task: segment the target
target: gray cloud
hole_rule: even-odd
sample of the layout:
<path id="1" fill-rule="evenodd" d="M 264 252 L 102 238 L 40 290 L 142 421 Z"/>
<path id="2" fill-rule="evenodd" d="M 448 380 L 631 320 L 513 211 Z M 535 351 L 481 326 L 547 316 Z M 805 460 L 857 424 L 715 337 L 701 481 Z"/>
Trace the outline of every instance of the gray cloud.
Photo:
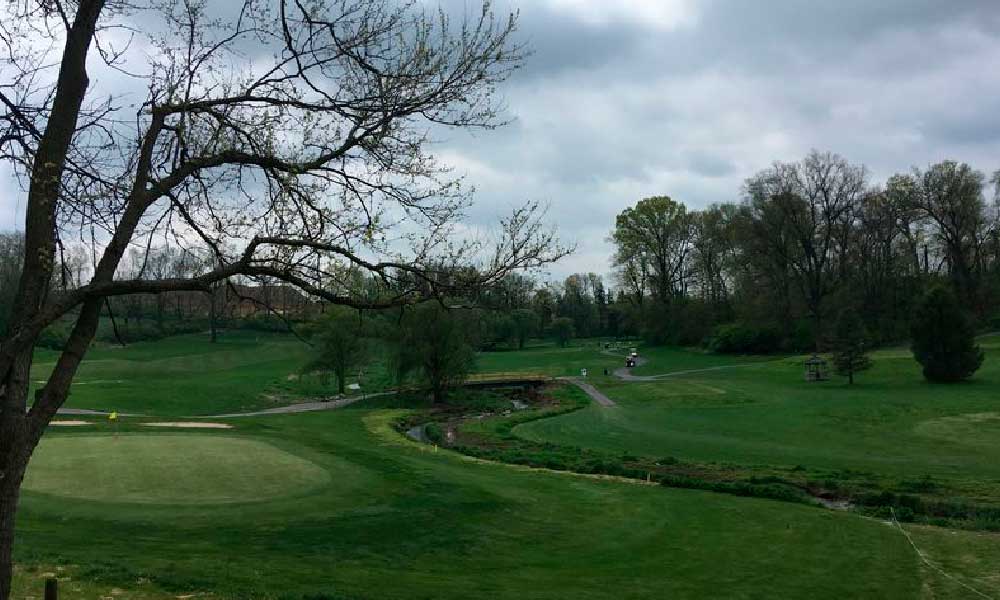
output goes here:
<path id="1" fill-rule="evenodd" d="M 850 1 L 823 3 L 789 0 L 763 3 L 715 0 L 692 3 L 693 18 L 670 26 L 614 15 L 602 21 L 591 18 L 588 0 L 521 3 L 522 35 L 536 50 L 524 69 L 504 90 L 517 122 L 505 130 L 473 138 L 450 133 L 443 149 L 477 186 L 479 203 L 469 217 L 485 221 L 494 214 L 489 208 L 524 197 L 550 201 L 552 216 L 567 237 L 580 243 L 580 252 L 552 270 L 557 276 L 578 270 L 607 271 L 610 251 L 605 240 L 619 211 L 645 196 L 666 193 L 693 208 L 738 199 L 742 180 L 776 160 L 797 160 L 812 148 L 829 149 L 870 167 L 874 179 L 950 157 L 989 172 L 996 168 L 1000 149 L 1000 81 L 992 76 L 992 66 L 1000 62 L 1000 7 L 993 2 L 944 3 L 931 0 Z"/>
<path id="2" fill-rule="evenodd" d="M 477 202 L 468 215 L 473 224 L 488 225 L 512 206 L 529 199 L 550 202 L 550 216 L 565 238 L 579 243 L 579 252 L 551 270 L 554 277 L 580 270 L 607 272 L 610 252 L 606 239 L 617 213 L 645 196 L 667 194 L 693 208 L 738 199 L 742 180 L 776 160 L 797 160 L 812 148 L 834 151 L 869 166 L 875 179 L 946 158 L 965 161 L 987 172 L 1000 167 L 1000 82 L 992 73 L 1000 58 L 1000 6 L 993 0 L 940 1 L 936 0 L 843 0 L 839 2 L 708 0 L 496 0 L 497 11 L 519 9 L 521 22 L 518 38 L 533 50 L 523 69 L 502 89 L 514 123 L 494 132 L 436 131 L 438 154 L 477 188 Z M 0 229 L 12 224 L 14 197 L 11 186 L 0 186 Z M 478 0 L 442 0 L 446 10 L 458 18 L 477 9 Z"/>

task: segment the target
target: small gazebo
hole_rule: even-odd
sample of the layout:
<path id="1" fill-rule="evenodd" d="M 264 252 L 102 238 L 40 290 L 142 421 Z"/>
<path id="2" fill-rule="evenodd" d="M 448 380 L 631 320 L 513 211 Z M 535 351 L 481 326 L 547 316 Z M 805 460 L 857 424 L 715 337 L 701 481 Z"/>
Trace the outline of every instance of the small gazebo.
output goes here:
<path id="1" fill-rule="evenodd" d="M 804 363 L 805 369 L 805 381 L 823 381 L 828 379 L 827 366 L 827 361 L 815 353 Z"/>

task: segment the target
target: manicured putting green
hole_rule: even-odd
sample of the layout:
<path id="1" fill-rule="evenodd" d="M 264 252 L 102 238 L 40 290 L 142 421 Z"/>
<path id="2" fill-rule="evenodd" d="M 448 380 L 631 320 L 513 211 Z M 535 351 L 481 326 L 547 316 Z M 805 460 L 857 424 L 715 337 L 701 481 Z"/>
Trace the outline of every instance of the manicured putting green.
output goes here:
<path id="1" fill-rule="evenodd" d="M 192 434 L 188 435 L 56 436 L 44 438 L 32 460 L 24 486 L 27 490 L 65 497 L 97 501 L 122 503 L 198 505 L 262 501 L 301 494 L 329 483 L 331 475 L 320 466 L 262 441 L 229 436 Z"/>

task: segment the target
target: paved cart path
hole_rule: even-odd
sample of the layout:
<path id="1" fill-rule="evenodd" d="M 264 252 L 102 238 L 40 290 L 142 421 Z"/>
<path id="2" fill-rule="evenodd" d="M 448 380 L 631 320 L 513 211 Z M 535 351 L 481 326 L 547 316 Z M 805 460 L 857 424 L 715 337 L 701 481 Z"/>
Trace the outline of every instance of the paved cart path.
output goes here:
<path id="1" fill-rule="evenodd" d="M 301 403 L 249 412 L 232 413 L 209 416 L 193 417 L 201 419 L 226 418 L 238 418 L 280 414 L 291 414 L 332 410 L 353 404 L 362 400 L 397 394 L 395 390 L 350 397 L 324 402 L 315 402 Z"/>
<path id="2" fill-rule="evenodd" d="M 333 410 L 347 406 L 366 399 L 388 396 L 396 393 L 394 390 L 356 396 L 325 402 L 315 402 L 299 403 L 255 411 L 185 417 L 178 417 L 185 419 L 208 419 L 239 418 L 280 414 L 292 414 L 310 412 Z M 90 416 L 108 416 L 111 412 L 86 409 L 62 408 L 57 413 L 61 415 Z M 142 417 L 147 415 L 119 412 L 118 415 L 124 417 Z"/>
<path id="3" fill-rule="evenodd" d="M 565 377 L 557 379 L 561 380 L 571 382 L 587 394 L 592 399 L 599 404 L 606 407 L 612 407 L 617 406 L 615 402 L 597 389 L 592 385 L 583 381 L 579 378 L 575 377 Z"/>
<path id="4" fill-rule="evenodd" d="M 739 364 L 725 365 L 684 370 L 652 375 L 634 375 L 628 367 L 622 367 L 614 370 L 614 375 L 624 381 L 637 382 L 643 382 L 656 381 L 667 378 L 692 374 L 737 368 L 743 368 L 757 366 L 779 362 L 786 360 L 786 358 L 779 359 L 744 363 Z M 636 366 L 641 366 L 649 362 L 641 356 L 636 358 Z M 618 353 L 606 350 L 602 352 L 609 355 L 618 356 Z"/>

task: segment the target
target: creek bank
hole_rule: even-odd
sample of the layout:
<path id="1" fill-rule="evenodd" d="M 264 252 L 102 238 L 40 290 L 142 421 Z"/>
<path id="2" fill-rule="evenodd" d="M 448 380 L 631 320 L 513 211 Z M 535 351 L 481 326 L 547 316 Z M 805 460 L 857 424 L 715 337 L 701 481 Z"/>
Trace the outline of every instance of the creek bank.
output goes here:
<path id="1" fill-rule="evenodd" d="M 894 511 L 901 521 L 918 521 L 926 524 L 976 530 L 1000 530 L 1000 507 L 967 502 L 936 480 L 906 481 L 866 472 L 794 466 L 740 464 L 681 460 L 675 457 L 637 456 L 626 452 L 620 454 L 522 438 L 515 434 L 516 427 L 536 420 L 551 418 L 590 406 L 591 398 L 569 382 L 556 382 L 530 397 L 517 390 L 493 392 L 492 407 L 434 406 L 415 411 L 394 425 L 401 435 L 411 432 L 410 438 L 485 460 L 590 475 L 604 475 L 639 480 L 662 485 L 814 505 L 833 510 L 849 510 L 879 518 Z"/>

